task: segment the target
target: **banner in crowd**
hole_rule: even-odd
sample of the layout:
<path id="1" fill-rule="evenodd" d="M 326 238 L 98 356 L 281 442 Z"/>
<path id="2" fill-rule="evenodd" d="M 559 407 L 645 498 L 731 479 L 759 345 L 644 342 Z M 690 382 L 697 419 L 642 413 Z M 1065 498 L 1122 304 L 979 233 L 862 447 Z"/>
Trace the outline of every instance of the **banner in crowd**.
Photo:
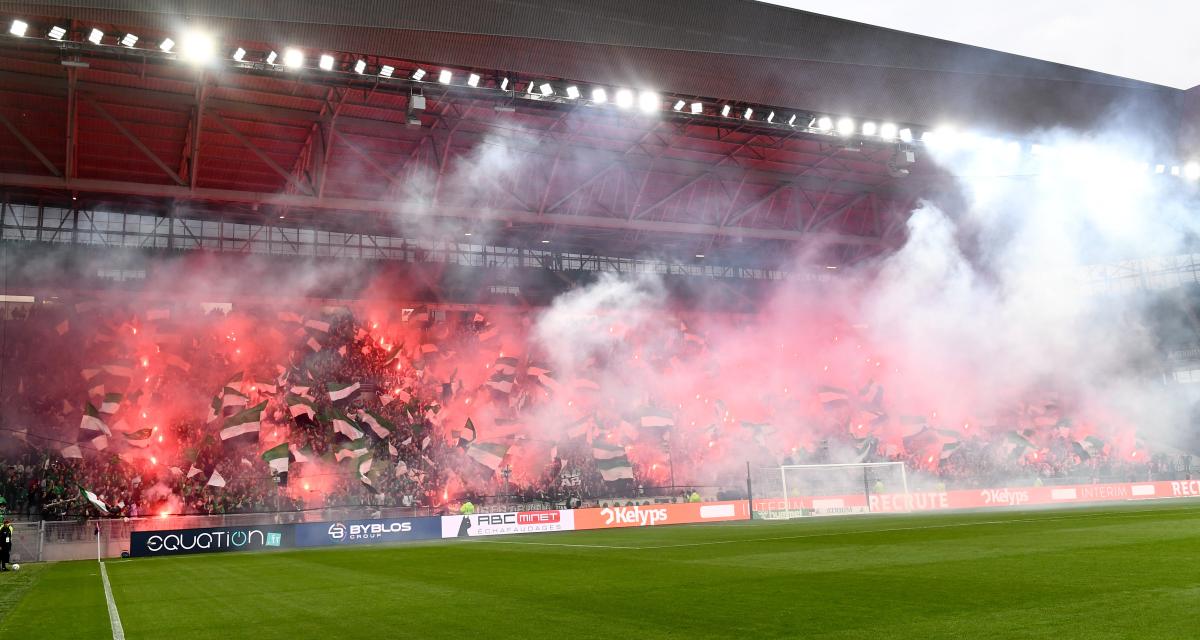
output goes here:
<path id="1" fill-rule="evenodd" d="M 834 496 L 792 496 L 785 505 L 783 497 L 754 499 L 755 511 L 814 509 L 819 514 L 833 514 L 863 511 L 886 513 L 1034 506 L 1042 506 L 1097 503 L 1138 500 L 1200 497 L 1200 480 L 1168 481 L 1000 488 L 946 491 L 872 494 L 868 498 L 862 494 Z"/>
<path id="2" fill-rule="evenodd" d="M 471 537 L 566 531 L 575 530 L 574 518 L 576 511 L 570 510 L 537 510 L 532 511 L 493 513 L 481 513 L 468 515 L 446 516 L 441 517 L 441 537 L 446 538 Z"/>
<path id="3" fill-rule="evenodd" d="M 700 523 L 739 520 L 748 520 L 750 516 L 747 501 L 668 504 L 654 504 L 635 506 L 617 506 L 576 510 L 574 518 L 576 530 Z"/>
<path id="4" fill-rule="evenodd" d="M 296 547 L 307 547 L 418 541 L 422 540 L 439 539 L 443 536 L 439 517 L 415 517 L 365 520 L 348 520 L 313 523 L 303 523 L 295 525 L 294 539 Z"/>
<path id="5" fill-rule="evenodd" d="M 256 526 L 238 526 L 173 530 L 135 531 L 131 533 L 130 556 L 141 557 L 220 552 L 247 551 L 289 547 L 293 546 L 292 525 L 260 525 Z"/>

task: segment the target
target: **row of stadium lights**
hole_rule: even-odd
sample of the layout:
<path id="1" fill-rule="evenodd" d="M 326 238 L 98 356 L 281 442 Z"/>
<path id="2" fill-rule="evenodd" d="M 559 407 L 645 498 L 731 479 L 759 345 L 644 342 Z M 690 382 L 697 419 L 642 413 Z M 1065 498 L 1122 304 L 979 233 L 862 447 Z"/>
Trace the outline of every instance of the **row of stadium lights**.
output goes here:
<path id="1" fill-rule="evenodd" d="M 849 117 L 834 118 L 827 115 L 778 117 L 774 110 L 766 109 L 765 118 L 752 107 L 736 108 L 726 103 L 719 111 L 721 117 L 754 121 L 757 114 L 760 122 L 794 127 L 799 124 L 817 132 L 848 137 L 856 134 L 889 142 L 912 143 L 917 139 L 912 129 L 888 122 L 878 123 L 867 121 L 859 124 Z M 216 58 L 217 44 L 211 36 L 197 31 L 183 33 L 178 44 L 168 36 L 157 47 L 166 54 L 177 53 L 183 60 L 199 65 L 212 63 Z M 637 108 L 644 113 L 651 114 L 662 110 L 662 97 L 654 91 L 638 91 L 623 88 L 614 90 L 611 102 L 621 109 Z M 1135 171 L 1180 177 L 1192 182 L 1200 180 L 1200 162 L 1190 162 L 1184 165 L 1150 164 L 1144 163 L 1131 167 Z M 286 48 L 282 55 L 271 49 L 260 62 L 295 70 L 303 69 L 307 61 L 305 53 L 298 48 Z M 951 147 L 962 143 L 964 137 L 947 128 L 922 131 L 918 139 L 925 145 Z M 524 94 L 533 99 L 550 99 L 558 96 L 555 86 L 546 81 L 530 81 Z M 673 112 L 706 115 L 704 102 L 677 99 L 671 107 Z M 592 104 L 600 105 L 610 103 L 609 89 L 594 86 L 589 99 Z M 316 66 L 323 71 L 334 72 L 337 60 L 332 54 L 322 53 Z M 117 40 L 119 46 L 135 50 L 140 39 L 137 35 L 125 32 Z M 14 18 L 9 31 L 14 36 L 27 37 L 30 24 Z M 100 28 L 91 28 L 86 39 L 96 46 L 103 46 L 106 35 Z M 443 85 L 454 85 L 454 71 L 443 69 L 437 72 L 436 82 Z M 409 77 L 414 82 L 431 82 L 428 71 L 418 66 Z M 56 25 L 46 32 L 47 38 L 61 42 L 68 30 Z M 569 100 L 578 100 L 583 96 L 578 86 L 566 86 L 562 94 Z M 379 77 L 392 78 L 396 70 L 393 66 L 384 64 L 376 70 Z M 351 67 L 356 74 L 366 75 L 368 63 L 360 57 Z M 230 57 L 238 63 L 248 62 L 245 48 L 237 47 Z M 465 86 L 478 88 L 483 78 L 474 72 L 468 74 Z M 510 87 L 510 78 L 501 78 L 498 84 L 500 90 L 517 92 L 517 87 Z M 1035 144 L 1029 148 L 1033 156 L 1048 155 L 1050 150 Z M 1002 145 L 1010 150 L 1020 152 L 1021 144 L 1014 141 Z"/>
<path id="2" fill-rule="evenodd" d="M 850 118 L 835 119 L 829 116 L 802 116 L 794 113 L 785 119 L 772 110 L 757 110 L 753 107 L 738 108 L 726 103 L 719 111 L 721 117 L 761 121 L 771 124 L 803 125 L 820 132 L 850 136 L 858 133 L 864 136 L 909 143 L 914 141 L 913 129 L 890 123 L 863 122 L 860 127 Z M 611 95 L 606 87 L 593 87 L 590 94 L 590 102 L 598 105 L 610 103 L 621 109 L 636 108 L 647 115 L 663 109 L 662 97 L 654 91 L 637 91 L 623 88 L 615 89 Z M 208 64 L 216 59 L 217 45 L 209 35 L 194 31 L 183 34 L 179 43 L 167 37 L 157 47 L 166 54 L 177 54 L 186 61 L 196 64 Z M 298 48 L 286 48 L 281 55 L 274 50 L 267 52 L 260 62 L 295 70 L 303 69 L 307 62 L 307 55 Z M 527 96 L 540 99 L 554 98 L 561 94 L 547 81 L 532 81 L 524 89 Z M 677 99 L 671 108 L 674 112 L 705 115 L 705 103 Z M 126 32 L 117 36 L 117 46 L 134 49 L 142 40 L 135 34 Z M 332 54 L 324 53 L 318 57 L 317 69 L 333 72 L 338 62 Z M 85 38 L 94 45 L 103 46 L 108 35 L 100 28 L 92 28 Z M 18 19 L 12 22 L 9 33 L 19 37 L 27 37 L 30 27 L 28 23 Z M 455 78 L 451 70 L 443 69 L 437 72 L 436 83 L 453 86 Z M 68 29 L 54 25 L 45 34 L 50 40 L 63 41 Z M 419 67 L 412 72 L 410 79 L 416 82 L 433 82 L 429 72 Z M 583 95 L 578 85 L 564 87 L 562 95 L 571 100 L 579 100 Z M 359 57 L 351 67 L 356 74 L 366 75 L 369 63 Z M 231 54 L 231 59 L 239 63 L 246 62 L 249 52 L 239 46 Z M 377 75 L 384 78 L 392 78 L 396 70 L 393 66 L 384 64 L 377 69 Z M 468 73 L 465 86 L 478 88 L 483 78 L 478 73 Z M 497 86 L 502 91 L 520 91 L 506 78 L 501 78 Z"/>

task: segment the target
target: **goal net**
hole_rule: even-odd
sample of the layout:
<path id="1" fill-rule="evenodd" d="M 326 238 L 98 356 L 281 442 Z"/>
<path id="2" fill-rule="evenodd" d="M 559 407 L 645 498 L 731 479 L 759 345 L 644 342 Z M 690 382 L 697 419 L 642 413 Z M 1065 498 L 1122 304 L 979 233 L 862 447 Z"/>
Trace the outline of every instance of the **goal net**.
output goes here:
<path id="1" fill-rule="evenodd" d="M 807 516 L 908 512 L 911 506 L 904 463 L 900 462 L 873 463 L 791 465 L 761 468 L 752 475 L 753 507 L 755 517 L 770 519 L 786 519 Z"/>

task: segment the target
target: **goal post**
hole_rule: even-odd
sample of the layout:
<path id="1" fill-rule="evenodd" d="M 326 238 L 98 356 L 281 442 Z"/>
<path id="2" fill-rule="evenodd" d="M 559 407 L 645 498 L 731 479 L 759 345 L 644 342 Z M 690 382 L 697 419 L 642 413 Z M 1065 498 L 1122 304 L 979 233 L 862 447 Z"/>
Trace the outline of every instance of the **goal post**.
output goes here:
<path id="1" fill-rule="evenodd" d="M 908 512 L 911 508 L 906 468 L 903 462 L 790 465 L 760 468 L 753 473 L 752 511 L 755 517 L 767 519 L 786 519 L 810 516 Z"/>

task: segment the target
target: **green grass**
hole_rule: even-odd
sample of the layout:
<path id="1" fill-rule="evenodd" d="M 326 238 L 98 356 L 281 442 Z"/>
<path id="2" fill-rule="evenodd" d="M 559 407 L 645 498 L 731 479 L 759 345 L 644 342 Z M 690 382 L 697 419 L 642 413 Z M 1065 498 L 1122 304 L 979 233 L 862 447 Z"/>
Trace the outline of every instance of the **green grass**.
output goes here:
<path id="1" fill-rule="evenodd" d="M 1175 503 L 1086 510 L 833 518 L 531 535 L 469 541 L 251 554 L 220 554 L 109 562 L 107 566 L 126 635 L 130 638 L 455 638 L 999 638 L 1197 638 L 1195 606 L 1200 592 L 1200 503 Z M 21 574 L 0 574 L 0 638 L 110 638 L 105 602 L 96 562 L 24 566 Z"/>

